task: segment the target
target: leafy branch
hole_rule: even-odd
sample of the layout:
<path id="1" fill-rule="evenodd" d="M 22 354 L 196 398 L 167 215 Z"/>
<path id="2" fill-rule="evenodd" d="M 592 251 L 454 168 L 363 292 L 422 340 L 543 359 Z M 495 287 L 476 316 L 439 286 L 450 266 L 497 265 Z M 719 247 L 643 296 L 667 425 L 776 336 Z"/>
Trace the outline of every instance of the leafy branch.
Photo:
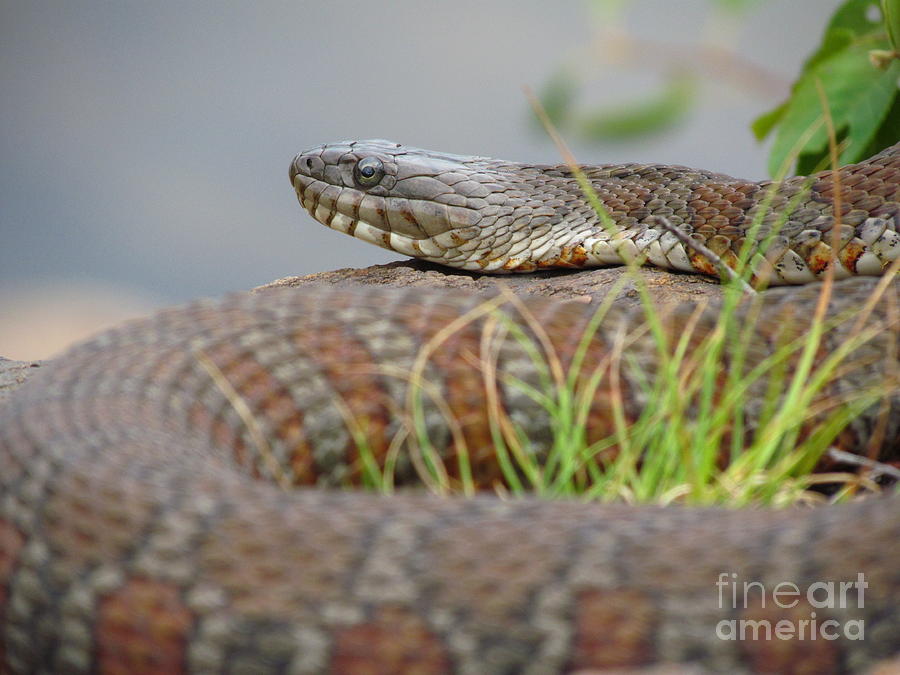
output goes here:
<path id="1" fill-rule="evenodd" d="M 741 15 L 761 4 L 761 0 L 711 0 L 712 11 L 702 32 L 705 37 L 700 43 L 688 47 L 646 39 L 624 29 L 624 10 L 629 0 L 590 0 L 592 37 L 588 45 L 572 50 L 571 56 L 544 85 L 539 98 L 551 121 L 561 130 L 584 141 L 608 141 L 646 137 L 671 129 L 689 116 L 697 104 L 702 83 L 714 77 L 726 81 L 755 100 L 771 100 L 788 86 L 779 76 L 748 61 L 736 47 Z M 840 164 L 862 160 L 900 140 L 900 0 L 847 0 L 839 6 L 828 23 L 819 46 L 807 59 L 786 100 L 754 121 L 752 129 L 758 141 L 774 135 L 768 163 L 771 175 L 783 174 L 786 167 L 804 175 L 828 163 L 829 140 L 824 119 L 830 117 L 841 148 Z M 579 103 L 584 90 L 598 83 L 601 64 L 655 71 L 661 76 L 658 88 L 628 102 L 584 107 Z M 823 97 L 828 106 L 827 116 L 822 104 Z"/>
<path id="2" fill-rule="evenodd" d="M 839 7 L 828 24 L 819 47 L 807 60 L 786 101 L 755 120 L 751 128 L 759 141 L 776 132 L 769 158 L 769 172 L 774 176 L 789 157 L 798 139 L 811 128 L 818 125 L 801 149 L 795 167 L 797 174 L 809 173 L 826 162 L 829 148 L 818 87 L 822 88 L 842 149 L 839 163 L 844 164 L 861 160 L 896 142 L 900 139 L 900 24 L 900 0 L 882 0 L 880 7 L 874 0 L 848 0 Z"/>

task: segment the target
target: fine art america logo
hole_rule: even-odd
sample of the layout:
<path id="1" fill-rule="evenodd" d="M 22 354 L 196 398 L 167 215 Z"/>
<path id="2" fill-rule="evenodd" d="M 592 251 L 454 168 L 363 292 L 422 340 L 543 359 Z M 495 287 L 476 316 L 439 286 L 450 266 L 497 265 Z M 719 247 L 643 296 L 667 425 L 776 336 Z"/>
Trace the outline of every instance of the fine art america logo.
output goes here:
<path id="1" fill-rule="evenodd" d="M 852 640 L 864 640 L 864 621 L 860 619 L 849 619 L 842 621 L 829 617 L 830 610 L 865 608 L 865 589 L 869 586 L 863 573 L 858 573 L 856 581 L 816 581 L 803 588 L 791 582 L 784 581 L 769 587 L 758 581 L 744 581 L 734 572 L 721 572 L 716 583 L 719 609 L 749 610 L 755 613 L 759 610 L 772 610 L 774 614 L 782 613 L 778 619 L 754 618 L 723 619 L 716 625 L 716 636 L 722 640 L 835 640 L 841 638 Z M 791 618 L 784 618 L 787 610 L 792 610 Z"/>

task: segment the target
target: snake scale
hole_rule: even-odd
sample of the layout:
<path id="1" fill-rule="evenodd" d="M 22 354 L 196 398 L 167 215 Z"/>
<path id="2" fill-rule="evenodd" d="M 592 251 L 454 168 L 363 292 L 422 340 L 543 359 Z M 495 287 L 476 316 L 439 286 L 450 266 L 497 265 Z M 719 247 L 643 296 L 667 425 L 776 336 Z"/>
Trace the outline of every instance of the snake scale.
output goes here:
<path id="1" fill-rule="evenodd" d="M 595 308 L 547 299 L 495 300 L 489 313 L 484 298 L 435 290 L 315 287 L 307 293 L 284 289 L 191 304 L 123 325 L 76 347 L 32 377 L 0 410 L 0 673 L 534 673 L 628 671 L 665 663 L 714 672 L 861 672 L 900 653 L 900 496 L 814 509 L 769 510 L 609 505 L 562 500 L 441 497 L 401 489 L 421 475 L 412 444 L 397 444 L 409 430 L 405 411 L 418 374 L 438 395 L 421 401 L 421 419 L 450 483 L 459 483 L 464 446 L 474 482 L 490 489 L 500 477 L 487 410 L 494 401 L 543 453 L 550 442 L 552 422 L 522 384 L 540 388 L 544 372 L 511 325 L 569 366 Z M 871 338 L 855 347 L 822 399 L 835 401 L 881 385 L 880 401 L 864 409 L 835 440 L 837 447 L 894 461 L 900 454 L 900 391 L 896 385 L 898 285 L 878 278 L 900 252 L 900 145 L 837 172 L 762 184 L 680 167 L 629 165 L 584 168 L 616 226 L 616 235 L 599 226 L 566 167 L 533 166 L 420 151 L 379 140 L 323 146 L 295 157 L 290 176 L 303 206 L 326 225 L 397 251 L 468 269 L 497 271 L 608 264 L 637 253 L 656 265 L 711 273 L 710 263 L 657 223 L 660 215 L 729 262 L 747 242 L 756 275 L 776 285 L 815 281 L 832 255 L 833 204 L 841 204 L 836 273 L 828 326 L 816 363 L 858 333 L 846 310 L 864 307 L 877 286 L 882 292 L 864 316 Z M 634 422 L 646 403 L 645 378 L 662 358 L 639 311 L 612 307 L 586 345 L 583 371 L 603 374 L 586 422 L 589 441 L 609 435 L 615 409 Z M 738 310 L 751 331 L 746 368 L 807 329 L 820 288 L 812 284 L 771 289 Z M 838 639 L 727 639 L 723 627 L 781 621 L 795 627 L 814 618 Z M 663 313 L 663 330 L 700 343 L 716 326 L 717 308 L 684 305 Z M 795 583 L 802 591 L 797 602 L 777 605 L 771 595 L 732 602 L 730 582 Z M 366 459 L 391 469 L 400 493 L 388 496 L 338 489 L 365 481 Z M 822 605 L 809 588 L 831 582 L 847 584 L 853 602 Z M 765 383 L 750 389 L 744 423 L 751 434 L 760 422 Z M 730 345 L 722 354 L 724 369 L 737 362 Z M 624 344 L 626 359 L 610 358 Z"/>

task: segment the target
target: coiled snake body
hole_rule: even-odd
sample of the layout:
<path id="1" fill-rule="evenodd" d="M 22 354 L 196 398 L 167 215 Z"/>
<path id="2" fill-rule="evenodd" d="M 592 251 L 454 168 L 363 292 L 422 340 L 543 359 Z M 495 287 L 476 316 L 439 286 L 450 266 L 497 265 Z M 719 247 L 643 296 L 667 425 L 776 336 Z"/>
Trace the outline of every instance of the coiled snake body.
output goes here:
<path id="1" fill-rule="evenodd" d="M 468 499 L 408 494 L 382 496 L 328 489 L 363 482 L 369 465 L 391 463 L 395 484 L 411 483 L 419 474 L 413 454 L 402 448 L 414 371 L 438 396 L 423 399 L 421 420 L 452 484 L 462 476 L 459 452 L 465 446 L 474 483 L 490 488 L 499 478 L 488 414 L 492 397 L 543 453 L 553 422 L 518 383 L 540 388 L 544 373 L 518 338 L 496 329 L 506 318 L 530 336 L 538 324 L 564 367 L 571 363 L 594 308 L 542 299 L 495 303 L 495 312 L 482 311 L 485 299 L 436 291 L 317 288 L 306 294 L 287 289 L 193 304 L 106 332 L 35 375 L 0 411 L 0 672 L 209 673 L 522 673 L 591 672 L 673 661 L 734 672 L 841 672 L 862 670 L 900 651 L 900 502 L 894 497 L 803 511 L 638 507 L 483 496 Z M 709 272 L 709 265 L 652 220 L 661 214 L 732 263 L 767 186 L 676 167 L 597 167 L 587 172 L 620 231 L 612 236 L 593 221 L 564 167 L 534 167 L 406 149 L 383 142 L 330 145 L 296 156 L 290 173 L 304 207 L 332 227 L 413 255 L 473 269 L 506 270 L 613 262 L 627 248 L 659 265 Z M 845 310 L 864 306 L 884 268 L 898 256 L 897 215 L 900 210 L 900 146 L 840 171 L 839 276 L 853 276 L 836 285 L 819 361 L 857 333 Z M 816 278 L 829 255 L 834 178 L 823 174 L 774 186 L 752 262 L 770 282 L 801 283 Z M 882 460 L 900 455 L 900 395 L 896 386 L 898 288 L 892 281 L 865 318 L 873 337 L 856 348 L 822 400 L 840 399 L 879 384 L 891 387 L 838 436 L 836 445 L 860 453 L 879 441 Z M 590 341 L 582 369 L 605 374 L 588 417 L 589 442 L 610 434 L 615 405 L 633 422 L 646 402 L 642 383 L 661 358 L 639 312 L 613 308 Z M 819 290 L 810 285 L 766 291 L 761 309 L 748 304 L 740 316 L 757 323 L 747 350 L 747 368 L 806 327 Z M 811 620 L 842 628 L 836 639 L 727 639 L 728 622 Z M 681 306 L 664 314 L 664 328 L 675 335 L 693 331 L 698 341 L 715 329 L 716 309 Z M 797 603 L 732 602 L 730 581 L 797 585 Z M 847 602 L 822 605 L 805 591 L 818 582 L 860 582 Z M 754 432 L 766 384 L 750 391 L 744 424 Z M 628 359 L 608 358 L 625 337 Z M 492 359 L 490 383 L 481 358 Z"/>

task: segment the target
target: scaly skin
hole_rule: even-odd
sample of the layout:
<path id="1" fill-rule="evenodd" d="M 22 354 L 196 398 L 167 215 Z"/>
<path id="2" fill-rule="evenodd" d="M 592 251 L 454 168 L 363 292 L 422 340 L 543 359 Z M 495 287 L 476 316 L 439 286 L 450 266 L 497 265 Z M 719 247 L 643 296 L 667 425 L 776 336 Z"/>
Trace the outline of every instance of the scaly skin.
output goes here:
<path id="1" fill-rule="evenodd" d="M 810 176 L 791 178 L 780 183 L 750 181 L 681 166 L 626 164 L 581 167 L 614 224 L 614 232 L 606 231 L 567 167 L 527 164 L 433 152 L 380 140 L 331 143 L 300 153 L 291 164 L 290 177 L 302 205 L 318 222 L 396 252 L 454 267 L 485 272 L 531 271 L 551 267 L 585 267 L 623 263 L 623 256 L 645 256 L 650 263 L 661 267 L 719 276 L 709 257 L 688 248 L 658 222 L 661 216 L 735 267 L 745 239 L 750 238 L 750 262 L 758 277 L 772 285 L 809 283 L 818 279 L 832 258 L 833 204 L 839 183 L 841 224 L 835 276 L 877 275 L 900 254 L 900 143 L 863 162 Z"/>
<path id="2" fill-rule="evenodd" d="M 808 510 L 725 510 L 716 508 L 638 507 L 484 496 L 469 499 L 407 494 L 388 496 L 323 489 L 360 482 L 360 460 L 343 415 L 354 418 L 380 464 L 403 421 L 408 379 L 417 356 L 441 328 L 482 304 L 482 299 L 447 292 L 323 287 L 240 296 L 173 309 L 102 335 L 39 371 L 0 412 L 0 671 L 12 673 L 322 673 L 530 673 L 587 672 L 671 662 L 690 663 L 718 672 L 847 672 L 863 670 L 900 649 L 900 497 Z M 517 341 L 484 314 L 451 335 L 433 351 L 423 372 L 458 419 L 478 483 L 490 487 L 498 477 L 487 421 L 485 382 L 477 355 L 496 352 L 500 403 L 538 444 L 549 437 L 548 420 L 504 375 L 539 385 L 538 369 Z M 898 286 L 894 282 L 869 319 L 878 334 L 848 357 L 848 367 L 822 396 L 842 396 L 874 386 L 889 392 L 840 435 L 837 443 L 849 451 L 868 450 L 881 413 L 887 413 L 882 459 L 900 455 L 900 394 L 896 383 Z M 643 406 L 637 374 L 654 370 L 659 358 L 638 311 L 611 310 L 591 342 L 583 370 L 592 373 L 624 333 L 628 345 L 619 376 L 626 417 L 635 420 Z M 769 290 L 759 313 L 746 306 L 740 320 L 757 325 L 748 353 L 749 368 L 783 339 L 805 332 L 818 287 Z M 816 581 L 856 582 L 864 574 L 864 606 L 859 608 L 855 589 L 847 608 L 819 609 L 803 599 L 794 609 L 731 602 L 731 586 L 716 587 L 719 579 L 796 584 L 803 594 Z M 795 626 L 812 614 L 843 627 L 863 621 L 865 640 L 719 640 L 720 621 L 785 619 Z M 524 301 L 566 368 L 593 307 L 534 298 Z M 425 405 L 425 420 L 451 480 L 458 475 L 457 447 L 434 405 Z M 837 284 L 829 316 L 861 307 L 878 280 L 858 278 Z M 592 439 L 609 433 L 612 377 L 608 370 L 595 397 L 589 426 Z M 664 330 L 682 335 L 695 308 L 685 305 L 665 315 Z M 853 319 L 827 332 L 819 358 L 847 340 Z M 416 481 L 405 447 L 395 470 L 399 485 Z M 695 344 L 715 326 L 715 306 L 697 320 Z M 754 428 L 762 385 L 751 392 L 745 423 Z M 517 311 L 505 305 L 500 311 L 529 331 Z"/>
<path id="3" fill-rule="evenodd" d="M 323 288 L 243 296 L 171 310 L 107 333 L 42 369 L 0 411 L 0 672 L 53 673 L 555 673 L 676 663 L 732 672 L 849 672 L 867 668 L 900 650 L 900 497 L 812 510 L 771 511 L 612 506 L 481 496 L 470 500 L 411 494 L 390 497 L 325 489 L 363 481 L 361 438 L 378 466 L 396 457 L 395 483 L 415 483 L 420 454 L 402 443 L 414 374 L 422 375 L 445 406 L 423 401 L 423 420 L 449 483 L 459 482 L 461 447 L 466 447 L 476 484 L 491 488 L 499 478 L 488 419 L 494 359 L 498 403 L 543 454 L 550 438 L 549 420 L 514 382 L 543 386 L 540 369 L 494 314 L 478 313 L 448 336 L 443 330 L 482 305 L 482 300 L 439 292 Z M 294 159 L 292 181 L 306 207 L 332 227 L 450 264 L 486 270 L 614 262 L 626 240 L 655 263 L 709 271 L 650 221 L 655 213 L 691 230 L 728 262 L 764 187 L 712 174 L 669 167 L 602 167 L 588 170 L 623 233 L 612 238 L 595 226 L 565 171 L 414 151 L 379 142 L 330 146 Z M 867 321 L 876 333 L 854 351 L 819 399 L 824 404 L 866 393 L 875 401 L 834 440 L 837 446 L 894 460 L 900 452 L 897 340 L 898 286 L 893 280 Z M 644 377 L 658 369 L 660 356 L 637 311 L 612 310 L 591 340 L 581 372 L 603 371 L 587 425 L 589 441 L 609 435 L 617 400 L 627 421 L 637 420 L 645 404 Z M 842 172 L 848 229 L 840 247 L 838 275 L 878 274 L 897 254 L 898 148 Z M 778 186 L 773 203 L 789 220 L 767 254 L 772 282 L 807 282 L 819 272 L 830 207 L 829 178 L 822 174 L 805 194 L 796 181 Z M 817 288 L 769 291 L 761 309 L 745 305 L 740 322 L 754 327 L 746 368 L 808 329 Z M 593 308 L 533 298 L 524 302 L 532 324 L 508 306 L 498 309 L 526 333 L 539 324 L 566 368 Z M 783 619 L 797 631 L 816 614 L 818 639 L 720 640 L 730 621 Z M 716 308 L 679 307 L 664 317 L 666 334 L 683 336 L 695 322 L 690 348 L 714 329 Z M 877 281 L 858 278 L 836 286 L 829 317 L 862 307 Z M 751 385 L 742 422 L 750 435 L 762 428 L 764 381 Z M 813 583 L 857 581 L 846 601 L 819 606 Z M 854 320 L 838 322 L 825 336 L 815 365 L 854 334 Z M 360 191 L 356 151 L 380 152 L 376 181 Z M 734 603 L 724 581 L 764 583 L 768 595 Z M 802 597 L 782 610 L 771 595 L 779 583 L 795 584 Z M 824 419 L 798 420 L 803 437 Z M 736 366 L 731 345 L 723 356 L 723 368 Z M 623 339 L 627 357 L 614 357 Z"/>

